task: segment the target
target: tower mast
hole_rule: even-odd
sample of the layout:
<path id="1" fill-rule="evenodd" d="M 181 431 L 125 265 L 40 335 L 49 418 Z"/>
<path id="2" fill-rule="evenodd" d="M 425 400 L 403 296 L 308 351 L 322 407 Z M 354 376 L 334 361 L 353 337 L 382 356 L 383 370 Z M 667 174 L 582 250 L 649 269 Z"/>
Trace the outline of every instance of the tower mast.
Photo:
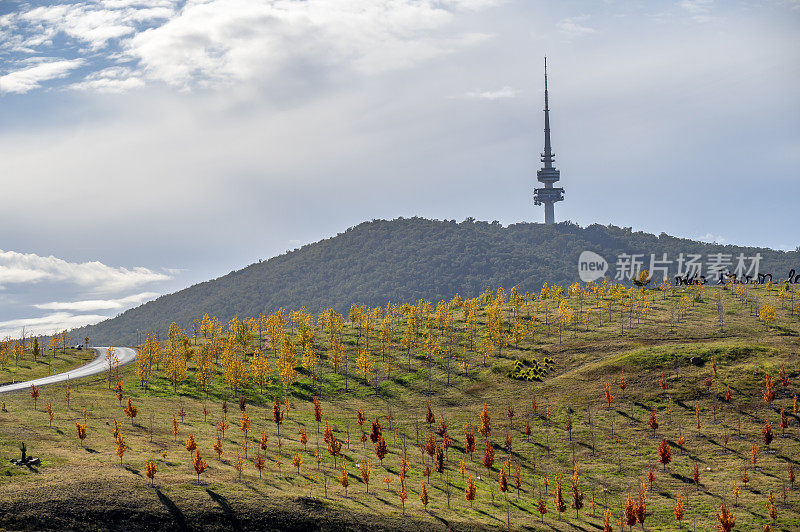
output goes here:
<path id="1" fill-rule="evenodd" d="M 535 205 L 545 205 L 545 224 L 552 224 L 555 222 L 554 215 L 554 203 L 564 199 L 564 189 L 555 187 L 552 185 L 560 180 L 560 171 L 555 168 L 553 163 L 555 156 L 552 152 L 550 135 L 549 104 L 547 69 L 546 56 L 544 59 L 544 98 L 545 102 L 544 115 L 544 132 L 545 136 L 544 145 L 544 151 L 541 155 L 541 162 L 545 164 L 537 173 L 537 180 L 545 185 L 543 187 L 534 189 L 534 201 Z"/>
<path id="2" fill-rule="evenodd" d="M 547 67 L 546 56 L 544 59 L 544 99 L 545 103 L 544 114 L 544 132 L 545 136 L 544 151 L 542 155 L 542 160 L 545 164 L 545 168 L 551 168 L 554 158 L 552 152 L 550 134 L 549 111 L 548 81 L 547 74 Z"/>

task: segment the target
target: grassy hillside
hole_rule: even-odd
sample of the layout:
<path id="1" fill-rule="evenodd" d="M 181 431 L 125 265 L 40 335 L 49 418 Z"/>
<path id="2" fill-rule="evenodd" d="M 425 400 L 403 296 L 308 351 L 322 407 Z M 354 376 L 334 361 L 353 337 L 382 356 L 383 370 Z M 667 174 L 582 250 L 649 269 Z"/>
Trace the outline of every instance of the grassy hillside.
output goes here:
<path id="1" fill-rule="evenodd" d="M 780 532 L 800 529 L 797 485 L 790 482 L 789 467 L 800 473 L 800 421 L 796 407 L 800 318 L 799 294 L 782 286 L 708 288 L 686 287 L 644 291 L 589 287 L 563 294 L 543 292 L 497 307 L 497 297 L 476 299 L 474 343 L 464 305 L 456 300 L 435 310 L 394 307 L 367 327 L 368 308 L 357 321 L 346 321 L 332 337 L 328 327 L 314 325 L 316 366 L 302 357 L 303 316 L 287 317 L 283 334 L 296 347 L 295 378 L 285 386 L 278 371 L 284 357 L 269 333 L 249 328 L 244 336 L 226 327 L 188 342 L 194 354 L 187 359 L 181 349 L 163 358 L 146 386 L 140 385 L 133 365 L 124 369 L 121 401 L 102 376 L 73 387 L 69 406 L 62 386 L 44 387 L 36 407 L 26 392 L 3 395 L 4 411 L 0 411 L 0 528 L 80 529 L 89 521 L 98 529 L 111 529 L 123 522 L 129 529 L 250 529 L 467 530 L 511 528 L 566 531 L 602 529 L 602 513 L 608 507 L 617 531 L 626 499 L 638 500 L 644 482 L 646 530 L 678 530 L 673 514 L 678 494 L 685 505 L 684 526 L 712 531 L 721 502 L 736 515 L 736 530 L 758 530 L 769 521 Z M 257 351 L 265 352 L 271 367 L 264 387 L 248 379 L 234 392 L 222 373 L 214 372 L 205 393 L 196 378 L 203 359 L 221 372 L 238 355 L 250 366 Z M 8 464 L 21 440 L 44 461 L 40 467 L 20 468 Z M 191 433 L 209 466 L 198 482 L 185 443 Z M 372 421 L 380 421 L 389 452 L 381 462 L 369 437 Z M 443 448 L 442 421 L 450 441 L 441 475 L 426 447 Z M 368 344 L 375 364 L 366 382 L 357 364 L 359 348 Z M 322 434 L 327 423 L 343 447 L 335 465 Z M 573 510 L 570 478 L 577 464 L 584 508 Z M 175 386 L 164 369 L 170 356 L 186 362 Z M 409 461 L 405 507 L 399 497 L 402 456 Z M 238 395 L 245 394 L 250 431 L 242 432 Z M 346 358 L 334 368 L 332 339 L 338 335 Z M 115 418 L 127 448 L 120 459 L 112 432 Z M 566 512 L 555 512 L 553 493 L 561 480 Z M 663 439 L 671 450 L 671 462 L 661 466 L 657 447 Z M 158 464 L 154 487 L 144 475 L 147 460 Z M 486 439 L 479 433 L 484 404 L 491 432 Z M 516 378 L 522 368 L 541 368 L 534 380 Z M 81 444 L 76 436 L 75 422 L 87 424 L 87 439 Z M 767 375 L 773 379 L 775 399 L 764 401 Z M 122 409 L 129 397 L 139 413 L 129 420 Z M 475 501 L 464 499 L 470 476 L 477 486 Z M 364 483 L 358 466 L 370 461 L 370 485 Z M 347 464 L 348 492 L 339 484 L 342 460 Z M 767 445 L 762 437 L 766 422 L 772 423 L 774 438 Z M 466 434 L 473 429 L 477 442 L 474 453 L 468 452 Z M 540 494 L 548 508 L 543 525 L 537 508 Z M 320 399 L 321 423 L 315 421 L 312 396 Z M 279 427 L 274 421 L 274 397 L 284 417 Z M 500 474 L 506 474 L 511 491 L 500 492 Z M 408 317 L 418 316 L 416 333 L 409 335 Z M 253 461 L 258 454 L 267 460 L 260 475 Z M 224 451 L 219 459 L 212 446 L 219 435 Z M 427 509 L 420 500 L 423 481 L 430 498 Z M 388 326 L 386 354 L 382 353 L 381 329 Z M 484 465 L 486 448 L 494 452 L 494 464 Z M 52 427 L 45 409 L 49 402 L 55 412 Z M 769 492 L 774 495 L 775 520 L 770 515 Z M 513 484 L 517 465 L 521 474 L 519 491 Z M 222 436 L 218 426 L 223 417 L 230 423 Z M 241 476 L 235 465 L 246 452 Z M 363 428 L 357 423 L 359 410 L 366 416 Z M 498 328 L 490 325 L 501 309 Z M 404 337 L 416 338 L 408 350 Z M 606 402 L 606 385 L 614 399 Z M 780 427 L 782 410 L 788 422 Z M 434 419 L 427 422 L 428 404 Z"/>
<path id="2" fill-rule="evenodd" d="M 94 352 L 83 350 L 67 349 L 55 351 L 45 351 L 35 361 L 30 353 L 25 360 L 17 361 L 8 360 L 5 364 L 0 364 L 0 385 L 5 384 L 35 379 L 67 371 L 88 361 L 94 356 Z"/>
<path id="3" fill-rule="evenodd" d="M 456 293 L 473 298 L 488 286 L 510 288 L 516 285 L 522 292 L 536 290 L 545 282 L 563 284 L 577 280 L 577 260 L 582 251 L 591 249 L 607 259 L 611 268 L 620 253 L 665 254 L 674 261 L 680 253 L 714 253 L 764 255 L 760 270 L 785 277 L 791 268 L 800 268 L 800 253 L 714 245 L 662 235 L 658 236 L 610 226 L 594 225 L 584 228 L 568 223 L 547 226 L 540 224 L 522 223 L 503 227 L 498 223 L 441 221 L 414 218 L 366 222 L 333 237 L 157 299 L 97 325 L 76 330 L 71 337 L 81 339 L 88 336 L 95 345 L 135 343 L 136 331 L 165 333 L 172 319 L 186 329 L 192 320 L 208 313 L 224 321 L 235 316 L 256 316 L 273 312 L 279 308 L 298 309 L 303 306 L 312 313 L 331 307 L 343 311 L 355 304 L 380 305 L 388 301 L 447 300 Z"/>

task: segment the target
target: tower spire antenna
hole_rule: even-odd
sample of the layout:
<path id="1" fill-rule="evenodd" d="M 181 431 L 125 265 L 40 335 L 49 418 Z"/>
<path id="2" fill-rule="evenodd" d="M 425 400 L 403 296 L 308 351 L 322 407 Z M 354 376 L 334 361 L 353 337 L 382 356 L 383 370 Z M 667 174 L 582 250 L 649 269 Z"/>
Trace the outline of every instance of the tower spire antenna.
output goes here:
<path id="1" fill-rule="evenodd" d="M 545 224 L 554 224 L 554 203 L 564 199 L 564 189 L 555 187 L 552 185 L 560 180 L 560 172 L 553 165 L 555 156 L 552 150 L 550 134 L 549 103 L 547 66 L 547 59 L 545 55 L 544 63 L 544 150 L 541 156 L 542 167 L 537 173 L 538 182 L 544 183 L 544 187 L 534 189 L 534 205 L 545 205 Z"/>
<path id="2" fill-rule="evenodd" d="M 544 93 L 544 99 L 545 103 L 544 112 L 544 132 L 545 136 L 544 143 L 544 152 L 541 156 L 541 162 L 545 163 L 545 168 L 553 168 L 554 156 L 552 152 L 550 134 L 549 107 L 548 82 L 547 71 L 547 59 L 545 55 L 544 60 L 544 82 L 545 86 Z"/>
<path id="3" fill-rule="evenodd" d="M 544 56 L 544 67 L 545 99 L 545 110 L 549 112 L 548 105 L 548 89 L 547 66 L 547 58 L 548 57 Z"/>

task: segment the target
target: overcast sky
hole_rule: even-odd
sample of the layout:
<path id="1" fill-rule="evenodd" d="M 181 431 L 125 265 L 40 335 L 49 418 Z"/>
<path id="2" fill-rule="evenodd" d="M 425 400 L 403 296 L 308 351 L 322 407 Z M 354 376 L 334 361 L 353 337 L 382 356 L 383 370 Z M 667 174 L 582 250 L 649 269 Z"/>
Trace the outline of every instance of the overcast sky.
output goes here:
<path id="1" fill-rule="evenodd" d="M 794 249 L 800 244 L 797 213 L 800 202 L 800 8 L 799 0 L 714 1 L 358 0 L 89 0 L 77 2 L 1 0 L 0 5 L 0 167 L 3 196 L 0 217 L 0 335 L 17 334 L 23 325 L 40 333 L 97 321 L 156 296 L 332 235 L 367 219 L 412 216 L 462 220 L 467 217 L 511 223 L 544 219 L 531 197 L 542 144 L 542 56 L 549 56 L 552 138 L 567 200 L 556 205 L 556 220 L 617 225 L 713 241 Z"/>

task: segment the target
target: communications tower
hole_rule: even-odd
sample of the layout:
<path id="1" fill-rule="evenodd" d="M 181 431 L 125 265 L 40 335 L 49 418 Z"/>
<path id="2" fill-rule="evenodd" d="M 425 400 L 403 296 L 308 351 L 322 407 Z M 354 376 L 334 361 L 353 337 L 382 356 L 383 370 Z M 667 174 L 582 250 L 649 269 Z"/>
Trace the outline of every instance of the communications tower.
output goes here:
<path id="1" fill-rule="evenodd" d="M 560 201 L 564 201 L 564 189 L 552 186 L 560 180 L 560 171 L 553 166 L 555 156 L 551 148 L 549 116 L 548 88 L 547 83 L 547 65 L 545 56 L 544 65 L 544 99 L 545 103 L 544 112 L 544 153 L 541 154 L 541 162 L 545 163 L 541 169 L 537 171 L 537 180 L 545 186 L 534 189 L 534 201 L 535 205 L 544 205 L 545 209 L 545 224 L 551 224 L 555 223 L 554 212 L 554 203 Z"/>

